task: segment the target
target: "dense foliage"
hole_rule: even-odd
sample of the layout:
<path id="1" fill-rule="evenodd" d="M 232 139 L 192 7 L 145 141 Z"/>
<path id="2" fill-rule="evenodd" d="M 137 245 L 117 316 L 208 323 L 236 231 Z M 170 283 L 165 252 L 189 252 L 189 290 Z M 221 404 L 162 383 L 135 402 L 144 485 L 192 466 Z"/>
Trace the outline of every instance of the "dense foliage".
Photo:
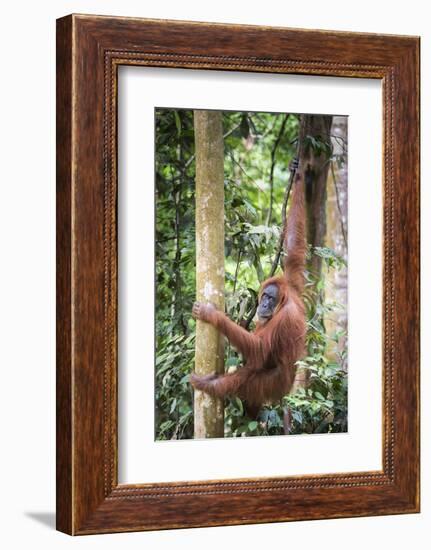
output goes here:
<path id="1" fill-rule="evenodd" d="M 194 322 L 190 314 L 195 295 L 195 263 L 194 148 L 193 111 L 160 109 L 156 113 L 156 427 L 156 439 L 193 438 L 193 394 L 188 378 L 194 364 Z M 236 321 L 251 322 L 260 282 L 267 278 L 273 263 L 281 228 L 281 207 L 289 176 L 289 162 L 295 155 L 299 127 L 298 116 L 283 114 L 223 112 L 225 159 L 225 229 L 226 313 Z M 342 308 L 346 304 L 328 303 L 324 293 L 327 274 L 342 267 L 345 261 L 328 248 L 316 248 L 308 252 L 323 257 L 324 265 L 320 279 L 316 281 L 308 274 L 305 299 L 308 312 L 307 356 L 298 365 L 308 373 L 307 389 L 299 388 L 278 404 L 264 409 L 256 421 L 245 416 L 241 401 L 237 398 L 227 401 L 225 411 L 225 436 L 274 435 L 283 433 L 283 414 L 286 409 L 291 411 L 292 433 L 342 431 L 347 430 L 347 357 L 345 348 L 340 352 L 338 341 L 345 336 L 341 330 L 331 334 L 325 330 L 324 317 Z M 225 352 L 225 365 L 227 370 L 238 368 L 241 359 L 233 348 L 227 344 Z"/>

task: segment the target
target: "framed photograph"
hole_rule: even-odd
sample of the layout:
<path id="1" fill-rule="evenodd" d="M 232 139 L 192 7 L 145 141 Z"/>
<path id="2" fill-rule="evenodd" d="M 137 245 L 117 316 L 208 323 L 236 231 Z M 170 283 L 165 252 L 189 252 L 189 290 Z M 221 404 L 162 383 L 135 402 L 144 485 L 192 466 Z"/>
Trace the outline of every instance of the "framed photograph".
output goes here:
<path id="1" fill-rule="evenodd" d="M 419 37 L 77 15 L 57 20 L 57 528 L 69 535 L 419 512 Z"/>

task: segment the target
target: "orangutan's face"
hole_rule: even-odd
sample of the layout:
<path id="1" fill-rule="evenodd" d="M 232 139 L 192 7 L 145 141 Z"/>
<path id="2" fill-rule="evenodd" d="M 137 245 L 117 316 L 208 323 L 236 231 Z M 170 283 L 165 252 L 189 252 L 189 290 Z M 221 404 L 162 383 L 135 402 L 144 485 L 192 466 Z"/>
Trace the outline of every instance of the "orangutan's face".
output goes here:
<path id="1" fill-rule="evenodd" d="M 257 310 L 257 313 L 259 321 L 264 323 L 269 321 L 272 317 L 277 306 L 279 297 L 279 290 L 277 284 L 268 284 L 264 289 L 261 296 Z"/>

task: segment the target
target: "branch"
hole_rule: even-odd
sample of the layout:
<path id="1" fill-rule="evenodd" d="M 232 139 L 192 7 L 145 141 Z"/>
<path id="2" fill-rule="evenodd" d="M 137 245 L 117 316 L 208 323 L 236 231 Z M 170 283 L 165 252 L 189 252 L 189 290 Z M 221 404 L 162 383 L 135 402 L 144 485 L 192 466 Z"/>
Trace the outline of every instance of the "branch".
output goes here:
<path id="1" fill-rule="evenodd" d="M 273 207 L 273 195 L 274 177 L 274 173 L 276 156 L 276 152 L 279 145 L 284 132 L 285 128 L 289 115 L 290 114 L 286 114 L 280 127 L 280 129 L 271 151 L 271 164 L 269 180 L 270 186 L 270 203 L 266 223 L 267 226 L 269 226 L 271 220 Z"/>
<path id="2" fill-rule="evenodd" d="M 270 278 L 274 275 L 279 263 L 284 241 L 286 220 L 286 213 L 288 201 L 293 183 L 296 172 L 296 169 L 290 172 L 290 176 L 288 185 L 286 189 L 283 201 L 282 210 L 282 230 L 280 234 L 277 252 L 272 264 L 269 276 Z"/>

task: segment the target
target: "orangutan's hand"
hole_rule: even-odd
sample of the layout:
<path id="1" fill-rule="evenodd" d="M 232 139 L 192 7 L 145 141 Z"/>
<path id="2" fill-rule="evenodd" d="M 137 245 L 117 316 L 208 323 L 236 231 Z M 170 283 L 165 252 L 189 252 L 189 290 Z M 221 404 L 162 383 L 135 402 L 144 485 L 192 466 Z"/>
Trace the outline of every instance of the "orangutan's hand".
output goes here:
<path id="1" fill-rule="evenodd" d="M 214 317 L 214 315 L 217 310 L 215 306 L 211 303 L 207 303 L 195 302 L 192 309 L 192 315 L 195 319 L 207 322 L 211 322 Z"/>

